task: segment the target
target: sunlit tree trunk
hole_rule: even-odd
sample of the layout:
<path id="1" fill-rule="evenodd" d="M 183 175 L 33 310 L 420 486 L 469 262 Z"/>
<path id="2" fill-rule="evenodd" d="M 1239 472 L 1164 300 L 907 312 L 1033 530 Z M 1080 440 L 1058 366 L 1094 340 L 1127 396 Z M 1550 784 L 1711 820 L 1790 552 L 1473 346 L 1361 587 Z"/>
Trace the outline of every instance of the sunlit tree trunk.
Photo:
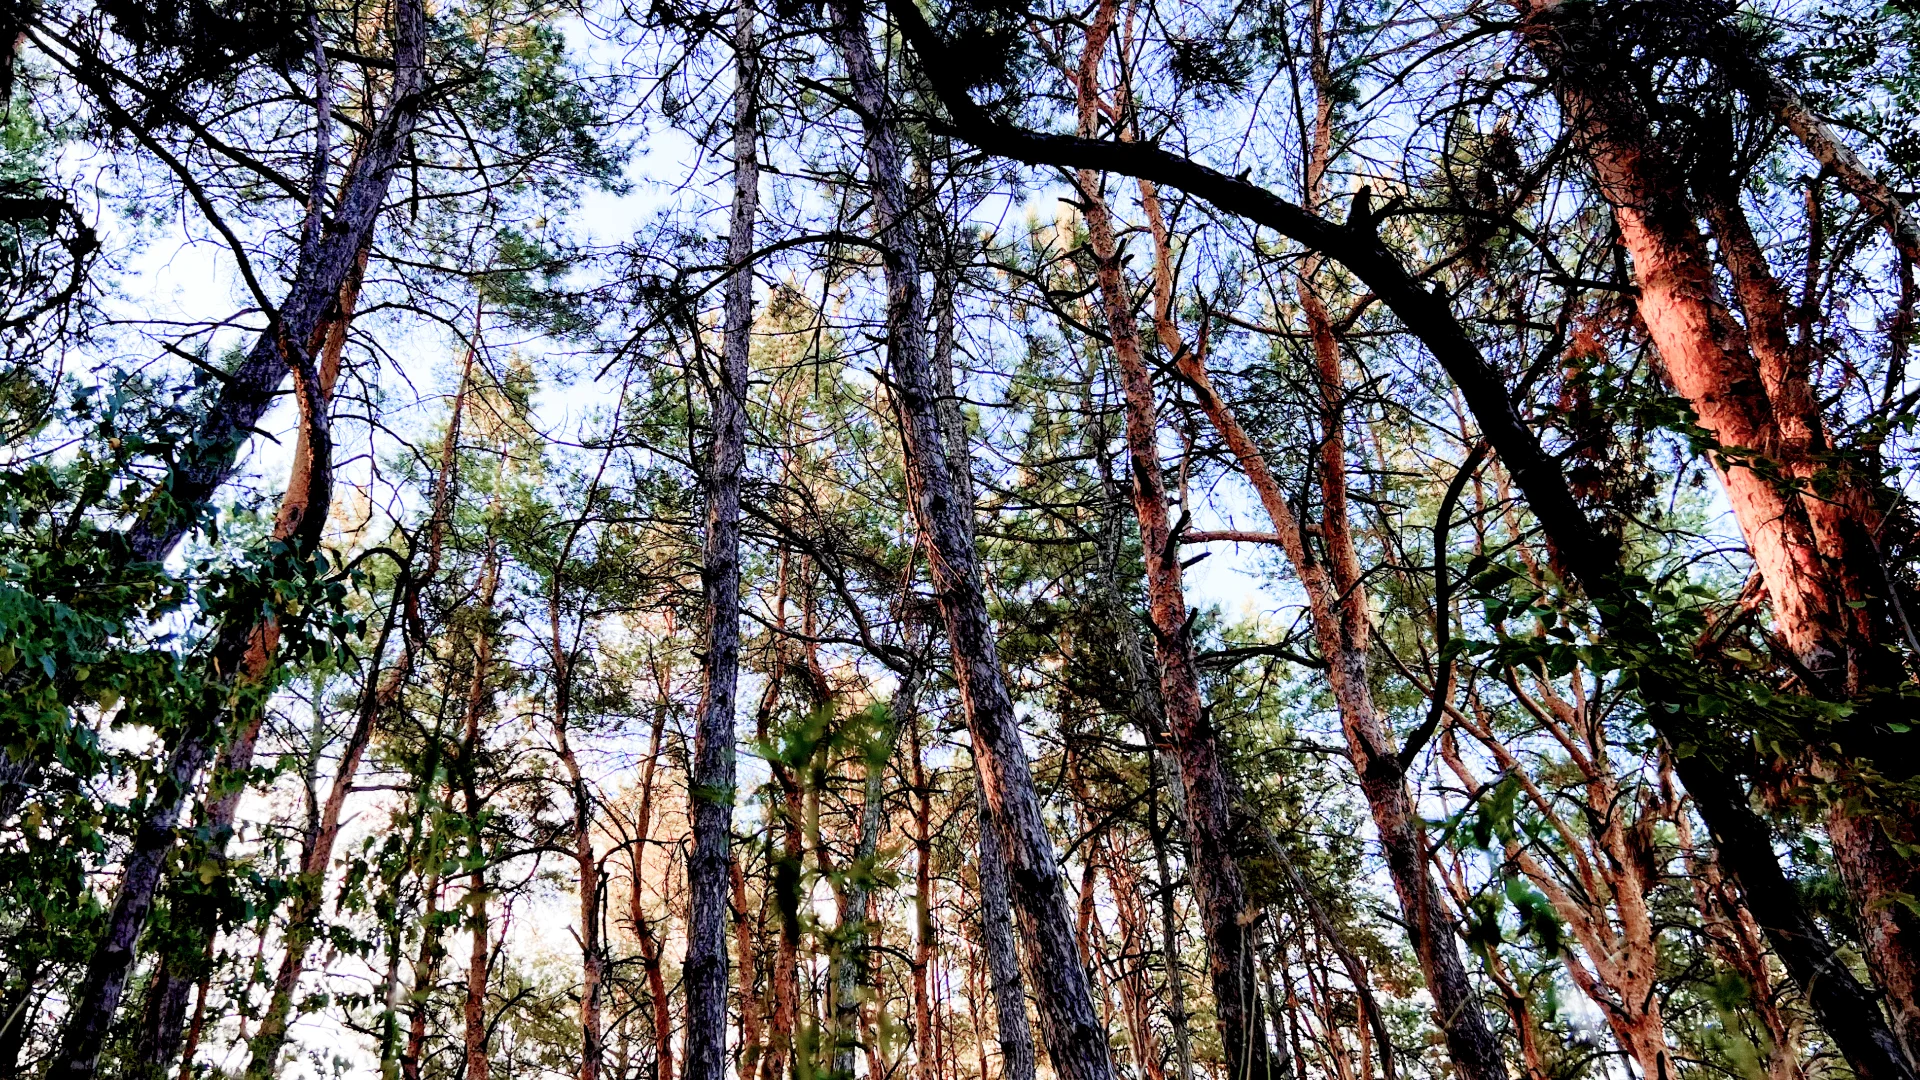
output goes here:
<path id="1" fill-rule="evenodd" d="M 1168 1080 L 1161 1058 L 1159 1040 L 1152 1026 L 1151 1016 L 1153 997 L 1147 978 L 1146 958 L 1152 951 L 1143 886 L 1132 864 L 1108 844 L 1102 844 L 1101 857 L 1112 894 L 1121 937 L 1118 959 L 1120 969 L 1118 982 L 1126 1015 L 1129 1039 L 1135 1066 L 1143 1080 Z"/>
<path id="2" fill-rule="evenodd" d="M 249 1046 L 248 1080 L 265 1080 L 275 1075 L 292 1016 L 294 997 L 317 931 L 325 896 L 326 881 L 346 805 L 378 717 L 396 706 L 411 676 L 415 658 L 426 646 L 420 601 L 423 588 L 438 577 L 454 488 L 458 481 L 458 449 L 464 409 L 478 347 L 479 321 L 476 313 L 475 339 L 467 350 L 460 381 L 453 400 L 434 485 L 426 531 L 424 562 L 417 570 L 409 564 L 397 585 L 402 635 L 401 653 L 383 676 L 380 669 L 383 647 L 374 649 L 368 674 L 369 684 L 359 706 L 330 789 L 312 834 L 303 840 L 300 887 L 289 912 L 281 959 L 268 1007 Z M 337 368 L 337 353 L 330 339 L 328 349 Z M 350 313 L 352 305 L 344 295 L 342 308 Z"/>
<path id="3" fill-rule="evenodd" d="M 150 1001 L 136 1045 L 136 1055 L 143 1067 L 157 1073 L 179 1052 L 184 1032 L 185 1010 L 191 989 L 199 976 L 199 965 L 183 957 L 164 954 L 147 991 Z M 209 857 L 224 866 L 238 808 L 245 791 L 245 778 L 251 768 L 262 717 L 256 713 L 224 749 L 214 767 L 206 811 Z M 348 331 L 358 297 L 367 254 L 363 249 L 353 272 L 341 287 L 338 310 L 328 322 L 317 371 L 322 400 L 330 406 Z M 209 939 L 216 933 L 215 912 L 203 902 L 198 900 L 175 912 L 175 920 L 195 926 L 195 934 Z M 293 473 L 289 481 L 289 493 L 306 490 L 313 461 L 304 430 L 296 436 Z M 253 664 L 246 674 L 255 681 L 266 677 L 267 650 L 248 655 Z M 289 918 L 290 931 L 297 923 L 297 913 Z M 381 656 L 376 652 L 373 670 L 377 672 Z"/>
<path id="4" fill-rule="evenodd" d="M 1832 459 L 1810 380 L 1809 342 L 1797 346 L 1787 337 L 1786 298 L 1751 233 L 1732 186 L 1702 179 L 1703 203 L 1746 324 L 1737 326 L 1723 305 L 1684 177 L 1652 135 L 1640 105 L 1610 71 L 1622 60 L 1577 13 L 1544 3 L 1527 6 L 1526 40 L 1555 79 L 1568 121 L 1612 209 L 1638 283 L 1637 309 L 1664 363 L 1666 375 L 1718 446 L 1713 460 L 1771 600 L 1775 628 L 1819 693 L 1842 696 L 1905 681 L 1889 653 L 1886 583 L 1873 539 L 1881 520 L 1874 484 L 1856 466 Z M 1920 920 L 1901 900 L 1920 879 L 1913 860 L 1898 855 L 1877 817 L 1840 799 L 1830 805 L 1829 834 L 1860 920 L 1870 965 L 1883 989 L 1909 1064 L 1920 1032 Z M 1910 829 L 1911 810 L 1892 815 L 1894 828 Z M 1822 763 L 1821 770 L 1838 780 L 1845 766 Z"/>

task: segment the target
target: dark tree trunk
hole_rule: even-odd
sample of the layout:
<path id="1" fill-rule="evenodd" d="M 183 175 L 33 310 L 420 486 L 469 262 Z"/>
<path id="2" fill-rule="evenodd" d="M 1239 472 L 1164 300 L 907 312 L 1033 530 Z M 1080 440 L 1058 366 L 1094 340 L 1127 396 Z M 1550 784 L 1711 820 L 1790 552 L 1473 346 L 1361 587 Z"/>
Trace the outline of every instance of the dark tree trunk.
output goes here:
<path id="1" fill-rule="evenodd" d="M 958 498 L 952 470 L 966 448 L 948 446 L 929 357 L 919 242 L 888 95 L 872 52 L 863 10 L 855 0 L 836 0 L 834 32 L 861 112 L 877 228 L 888 285 L 888 369 L 907 448 L 908 475 L 921 532 L 929 547 L 936 596 L 945 620 L 954 668 L 993 824 L 1004 847 L 1012 902 L 1019 919 L 1051 1063 L 1062 1080 L 1110 1080 L 1114 1072 L 1086 973 L 1077 951 L 1051 840 L 1047 833 L 1010 695 L 1001 669 L 978 570 L 971 505 Z"/>
<path id="2" fill-rule="evenodd" d="M 934 930 L 932 912 L 932 832 L 930 793 L 918 726 L 909 729 L 909 760 L 911 765 L 915 864 L 914 937 L 915 947 L 911 966 L 915 1052 L 915 1077 L 919 1080 L 936 1080 L 939 1060 L 935 1045 L 934 1013 L 930 985 L 934 952 Z"/>
<path id="3" fill-rule="evenodd" d="M 712 436 L 703 475 L 707 505 L 702 574 L 707 615 L 703 694 L 699 709 L 690 782 L 692 841 L 688 857 L 688 920 L 685 968 L 686 1017 L 685 1077 L 689 1080 L 723 1080 L 726 1074 L 728 962 L 726 952 L 730 836 L 735 783 L 735 712 L 739 664 L 740 560 L 740 498 L 746 423 L 745 403 L 753 311 L 751 257 L 758 200 L 757 59 L 752 5 L 744 0 L 737 10 L 735 27 L 734 188 L 729 240 L 730 279 L 726 283 L 721 368 L 711 390 Z"/>
<path id="4" fill-rule="evenodd" d="M 138 559 L 164 558 L 230 472 L 240 443 L 262 413 L 287 369 L 292 371 L 302 421 L 292 477 L 273 532 L 303 558 L 316 546 L 330 503 L 332 460 L 325 385 L 312 355 L 322 345 L 329 318 L 339 314 L 342 288 L 356 268 L 384 198 L 392 167 L 420 109 L 424 80 L 425 19 L 418 3 L 400 3 L 395 10 L 395 96 L 349 176 L 334 216 L 346 228 L 325 230 L 304 250 L 292 293 L 239 371 L 222 383 L 222 397 L 175 471 L 165 509 L 151 509 L 128 539 Z M 233 622 L 219 630 L 209 662 L 214 679 L 183 729 L 136 832 L 104 932 L 72 1001 L 50 1075 L 65 1080 L 87 1080 L 95 1074 L 101 1049 L 118 1009 L 175 835 L 216 745 L 226 704 L 221 685 L 267 670 L 277 643 L 277 627 L 271 618 L 254 625 Z M 253 393 L 250 418 L 223 411 L 234 393 Z"/>

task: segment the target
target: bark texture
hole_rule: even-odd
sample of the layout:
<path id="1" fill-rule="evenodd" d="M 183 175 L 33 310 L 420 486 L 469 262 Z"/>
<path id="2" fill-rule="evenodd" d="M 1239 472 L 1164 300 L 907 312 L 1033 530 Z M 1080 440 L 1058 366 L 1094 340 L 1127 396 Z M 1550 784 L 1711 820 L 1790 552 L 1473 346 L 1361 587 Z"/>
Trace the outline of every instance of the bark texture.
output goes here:
<path id="1" fill-rule="evenodd" d="M 1832 453 L 1811 381 L 1811 342 L 1789 340 L 1788 301 L 1751 232 L 1730 177 L 1685 177 L 1654 136 L 1642 105 L 1617 75 L 1631 62 L 1588 13 L 1535 2 L 1526 7 L 1525 40 L 1553 77 L 1573 133 L 1611 206 L 1640 289 L 1636 304 L 1670 379 L 1716 444 L 1715 464 L 1767 590 L 1777 630 L 1818 694 L 1840 699 L 1905 681 L 1886 646 L 1892 641 L 1884 574 L 1873 537 L 1883 525 L 1878 484 L 1856 465 Z M 1828 806 L 1828 831 L 1862 927 L 1862 941 L 1909 1063 L 1920 1035 L 1920 920 L 1902 901 L 1920 881 L 1920 866 L 1901 856 L 1883 829 L 1912 830 L 1913 813 L 1905 808 L 1877 811 L 1843 795 Z M 1761 91 L 1789 116 L 1790 126 L 1845 170 L 1835 142 L 1769 80 Z M 1709 220 L 1745 324 L 1735 324 L 1723 304 L 1697 211 Z M 1855 167 L 1842 173 L 1899 238 L 1912 227 L 1898 206 L 1879 206 Z M 1843 782 L 1844 764 L 1820 761 L 1815 768 Z"/>
<path id="2" fill-rule="evenodd" d="M 978 845 L 982 936 L 995 1012 L 997 1039 L 1001 1055 L 1001 1080 L 1034 1080 L 1037 1065 L 1024 982 L 1016 951 L 1005 864 L 997 831 L 993 826 L 976 766 L 975 786 L 979 823 Z"/>

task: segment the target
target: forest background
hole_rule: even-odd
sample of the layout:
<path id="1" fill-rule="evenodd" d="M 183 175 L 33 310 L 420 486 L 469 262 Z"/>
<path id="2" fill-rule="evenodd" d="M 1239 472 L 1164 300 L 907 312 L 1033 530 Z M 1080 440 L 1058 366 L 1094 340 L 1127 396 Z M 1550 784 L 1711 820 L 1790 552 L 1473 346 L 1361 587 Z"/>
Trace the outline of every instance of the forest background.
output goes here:
<path id="1" fill-rule="evenodd" d="M 3 0 L 0 65 L 0 1076 L 661 1080 L 1308 1080 L 1678 1078 L 1911 1080 L 1920 1064 L 1920 927 L 1913 377 L 1920 14 L 1907 0 L 1740 4 L 1670 0 L 983 0 L 589 4 L 523 0 Z"/>

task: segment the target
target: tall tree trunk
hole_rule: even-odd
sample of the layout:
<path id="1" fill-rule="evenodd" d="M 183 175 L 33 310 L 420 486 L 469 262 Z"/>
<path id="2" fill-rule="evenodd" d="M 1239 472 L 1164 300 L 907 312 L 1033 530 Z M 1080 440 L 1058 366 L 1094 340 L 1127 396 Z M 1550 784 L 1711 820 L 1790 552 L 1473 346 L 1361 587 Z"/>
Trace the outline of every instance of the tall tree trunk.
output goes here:
<path id="1" fill-rule="evenodd" d="M 579 1080 L 599 1080 L 602 1052 L 601 999 L 605 960 L 601 939 L 601 889 L 599 859 L 593 836 L 593 800 L 585 776 L 566 736 L 569 675 L 555 675 L 562 683 L 557 690 L 553 724 L 557 750 L 567 771 L 573 801 L 572 838 L 577 874 L 579 934 L 582 968 L 580 1019 L 582 1034 Z M 571 665 L 564 659 L 558 659 L 557 666 L 564 669 Z M 557 607 L 554 622 L 557 640 Z"/>
<path id="2" fill-rule="evenodd" d="M 439 965 L 444 955 L 440 923 L 437 918 L 441 881 L 437 866 L 429 871 L 423 885 L 421 920 L 422 928 L 419 948 L 412 966 L 412 984 L 410 992 L 408 1038 L 399 1056 L 399 1071 L 406 1080 L 421 1080 L 428 1029 L 430 999 L 439 975 Z"/>
<path id="3" fill-rule="evenodd" d="M 180 1050 L 188 998 L 201 973 L 199 962 L 168 954 L 163 956 L 147 991 L 151 1001 L 135 1046 L 138 1064 L 157 1075 Z M 255 714 L 225 748 L 215 766 L 209 792 L 213 797 L 206 810 L 209 855 L 219 866 L 226 866 L 226 850 L 232 839 L 234 819 L 245 790 L 245 779 L 251 768 L 262 716 Z M 362 249 L 353 272 L 341 286 L 336 314 L 329 319 L 317 371 L 322 400 L 330 405 L 340 369 L 347 333 L 356 307 L 368 253 Z M 217 930 L 216 912 L 204 898 L 195 898 L 175 919 L 193 926 L 195 936 L 206 939 L 208 946 Z M 307 489 L 313 458 L 306 448 L 304 431 L 297 436 L 289 491 Z M 384 630 L 372 661 L 376 673 L 387 634 Z M 267 673 L 262 669 L 247 673 L 257 680 Z M 257 660 L 264 662 L 267 655 L 263 650 Z"/>
<path id="4" fill-rule="evenodd" d="M 1823 566 L 1852 617 L 1847 618 L 1851 649 L 1870 648 L 1886 639 L 1887 614 L 1871 610 L 1885 604 L 1884 587 L 1865 578 L 1878 572 L 1872 537 L 1883 525 L 1871 490 L 1876 484 L 1855 464 L 1835 459 L 1824 433 L 1811 378 L 1812 344 L 1790 339 L 1791 301 L 1772 271 L 1740 205 L 1738 187 L 1731 181 L 1702 184 L 1703 205 L 1746 322 L 1746 339 L 1777 417 L 1780 465 L 1816 494 L 1801 499 Z M 1886 995 L 1894 1032 L 1911 1064 L 1920 1050 L 1920 918 L 1905 900 L 1920 891 L 1920 861 L 1902 855 L 1887 829 L 1897 830 L 1912 848 L 1911 810 L 1905 822 L 1889 821 L 1844 794 L 1826 800 L 1827 830 L 1842 878 L 1855 902 L 1855 915 L 1869 966 Z M 1895 684 L 1901 679 L 1888 653 L 1875 662 L 1849 658 L 1849 690 L 1858 691 L 1863 683 Z M 1838 762 L 1816 760 L 1815 772 L 1845 793 L 1854 775 Z"/>
<path id="5" fill-rule="evenodd" d="M 763 1061 L 762 1080 L 780 1080 L 798 1074 L 796 1041 L 800 1015 L 799 955 L 802 927 L 799 915 L 801 901 L 801 873 L 804 855 L 803 793 L 791 769 L 781 764 L 773 770 L 783 798 L 778 816 L 781 833 L 781 849 L 770 857 L 771 886 L 781 928 L 773 969 L 771 991 L 773 1007 L 769 1028 L 769 1051 Z"/>
<path id="6" fill-rule="evenodd" d="M 1268 1080 L 1268 1049 L 1258 1006 L 1252 951 L 1246 929 L 1249 909 L 1245 886 L 1230 844 L 1229 783 L 1220 761 L 1216 736 L 1202 700 L 1193 652 L 1178 544 L 1171 527 L 1160 455 L 1155 392 L 1134 319 L 1132 297 L 1124 279 L 1112 218 L 1101 189 L 1101 177 L 1089 168 L 1077 174 L 1102 303 L 1123 393 L 1134 508 L 1139 525 L 1163 707 L 1185 787 L 1191 880 L 1201 909 L 1217 1021 L 1231 1080 Z M 1083 137 L 1097 132 L 1101 121 L 1099 66 L 1116 21 L 1117 2 L 1101 0 L 1089 30 L 1077 75 L 1080 125 Z"/>
<path id="7" fill-rule="evenodd" d="M 999 830 L 1010 878 L 1010 892 L 1028 952 L 1050 1060 L 1061 1080 L 1111 1080 L 1111 1059 L 1093 1006 L 1089 980 L 1077 954 L 1053 848 L 1045 826 L 1013 706 L 999 662 L 974 549 L 973 507 L 958 500 L 952 470 L 966 448 L 948 446 L 929 358 L 925 303 L 921 288 L 921 252 L 888 95 L 872 52 L 863 9 L 856 0 L 836 0 L 834 33 L 861 112 L 877 228 L 888 287 L 888 369 L 907 448 L 908 474 L 921 534 L 929 545 L 936 595 L 946 623 L 956 677 L 994 827 Z"/>
<path id="8" fill-rule="evenodd" d="M 549 576 L 548 603 L 548 646 L 552 667 L 554 699 L 551 723 L 555 750 L 566 771 L 573 812 L 570 821 L 577 876 L 579 927 L 577 937 L 582 956 L 580 1015 L 582 1038 L 579 1080 L 598 1080 L 602 1061 L 601 995 L 606 960 L 601 940 L 601 870 L 594 838 L 594 801 L 590 787 L 570 742 L 573 658 L 578 648 L 578 636 L 570 644 L 562 630 L 563 581 L 568 564 L 600 489 L 611 450 L 588 486 L 581 510 L 561 546 Z"/>
<path id="9" fill-rule="evenodd" d="M 769 1002 L 766 1047 L 760 1059 L 758 1076 L 743 1080 L 784 1080 L 792 1059 L 797 1003 L 799 871 L 803 845 L 799 829 L 799 793 L 790 769 L 776 760 L 769 764 L 782 798 L 772 815 L 782 837 L 777 852 L 770 832 L 768 843 L 768 864 L 765 883 L 769 904 L 780 924 L 769 978 Z M 755 738 L 764 745 L 770 737 L 771 722 L 780 699 L 786 672 L 786 638 L 791 552 L 784 543 L 780 547 L 773 609 L 775 626 L 771 641 L 771 659 L 762 696 L 756 710 Z"/>
<path id="10" fill-rule="evenodd" d="M 703 694 L 698 713 L 690 788 L 692 843 L 688 858 L 689 908 L 685 968 L 686 1080 L 723 1080 L 726 1073 L 727 990 L 728 982 L 725 931 L 729 885 L 729 849 L 735 782 L 734 728 L 739 659 L 740 563 L 740 497 L 746 422 L 745 404 L 753 309 L 751 259 L 758 199 L 757 56 L 751 0 L 741 0 L 735 18 L 734 185 L 728 252 L 731 276 L 726 284 L 721 368 L 711 392 L 712 438 L 703 475 L 707 505 L 702 574 L 707 615 Z"/>
<path id="11" fill-rule="evenodd" d="M 1636 134 L 1619 93 L 1599 96 L 1578 82 L 1559 47 L 1536 44 L 1535 52 L 1560 73 L 1566 110 L 1610 203 L 1639 284 L 1638 310 L 1663 360 L 1669 378 L 1724 453 L 1713 460 L 1771 598 L 1780 634 L 1802 663 L 1824 684 L 1839 686 L 1847 662 L 1842 623 L 1804 508 L 1765 472 L 1739 460 L 1743 454 L 1777 460 L 1784 447 L 1759 371 L 1746 349 L 1728 343 L 1728 318 L 1716 309 L 1717 293 L 1704 241 L 1684 200 L 1684 179 L 1663 169 L 1642 123 Z M 1529 36 L 1537 43 L 1548 35 L 1544 23 Z"/>
<path id="12" fill-rule="evenodd" d="M 1160 911 L 1160 948 L 1164 973 L 1169 1025 L 1173 1035 L 1179 1072 L 1176 1080 L 1194 1080 L 1193 1063 L 1188 1030 L 1184 973 L 1178 946 L 1178 919 L 1174 898 L 1174 889 L 1168 854 L 1168 835 L 1161 823 L 1159 805 L 1160 776 L 1172 770 L 1156 767 L 1161 760 L 1158 751 L 1152 751 L 1149 764 L 1148 829 L 1153 850 L 1158 881 L 1155 889 Z"/>
<path id="13" fill-rule="evenodd" d="M 745 875 L 738 852 L 734 852 L 730 865 L 733 914 L 735 921 L 735 943 L 739 980 L 741 1042 L 737 1070 L 742 1080 L 754 1080 L 764 1048 L 762 1029 L 762 1002 L 754 990 L 758 981 L 756 927 L 761 923 L 749 906 Z"/>
<path id="14" fill-rule="evenodd" d="M 84 1080 L 94 1075 L 104 1040 L 117 1012 L 175 835 L 230 711 L 227 689 L 235 690 L 242 727 L 227 755 L 227 789 L 210 792 L 215 801 L 209 817 L 230 823 L 245 786 L 236 776 L 250 766 L 280 635 L 278 618 L 272 614 L 256 622 L 239 614 L 258 609 L 243 603 L 218 629 L 208 665 L 210 684 L 200 692 L 144 813 L 126 860 L 108 923 L 70 1008 L 50 1075 L 66 1080 Z M 282 336 L 281 352 L 294 374 L 300 421 L 291 475 L 270 535 L 305 560 L 316 548 L 331 504 L 332 446 L 329 413 L 332 381 L 311 355 L 322 338 L 297 345 Z M 337 375 L 337 352 L 331 373 Z"/>
<path id="15" fill-rule="evenodd" d="M 490 969 L 489 923 L 484 873 L 476 872 L 469 877 L 467 918 L 470 941 L 465 1001 L 463 1008 L 463 1044 L 465 1059 L 464 1077 L 468 1080 L 489 1080 L 491 1065 L 487 1008 L 487 991 Z"/>

